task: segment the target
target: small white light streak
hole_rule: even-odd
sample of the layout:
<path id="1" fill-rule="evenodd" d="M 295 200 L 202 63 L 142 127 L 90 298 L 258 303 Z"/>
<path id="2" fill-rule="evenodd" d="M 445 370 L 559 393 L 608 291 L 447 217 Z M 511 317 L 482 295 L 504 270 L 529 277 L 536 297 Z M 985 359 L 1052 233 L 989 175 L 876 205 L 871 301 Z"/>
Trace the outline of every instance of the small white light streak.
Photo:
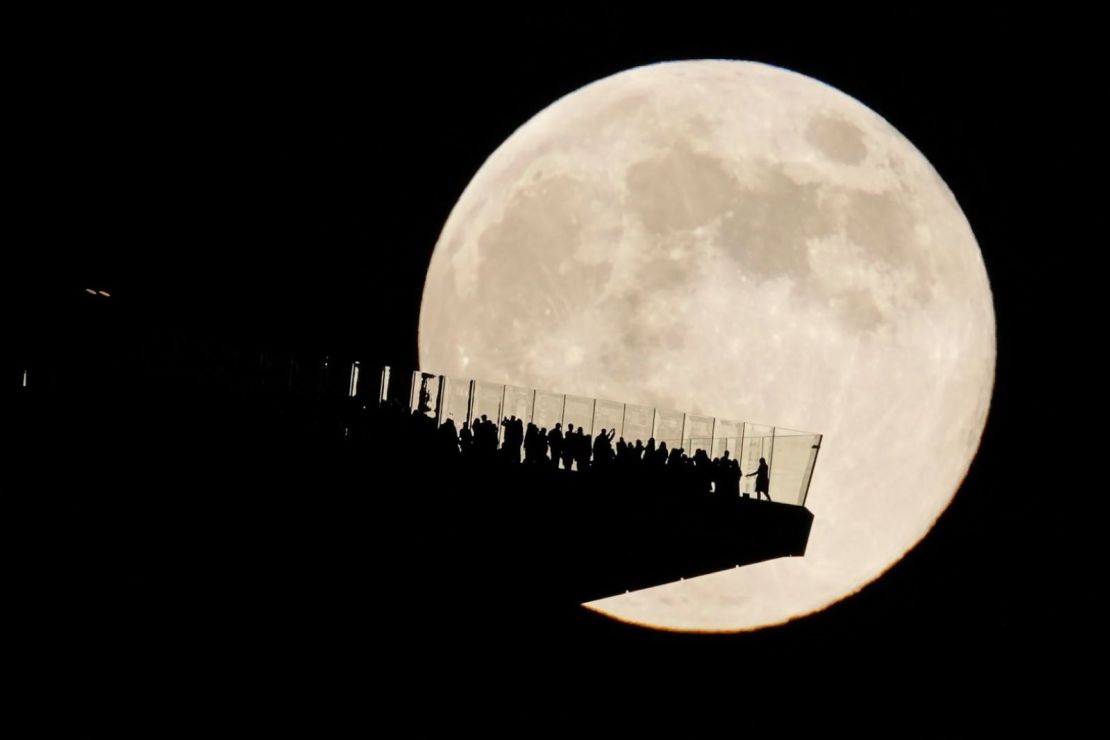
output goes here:
<path id="1" fill-rule="evenodd" d="M 354 397 L 357 395 L 357 391 L 359 376 L 360 365 L 358 361 L 355 361 L 352 366 L 349 388 L 349 397 Z"/>

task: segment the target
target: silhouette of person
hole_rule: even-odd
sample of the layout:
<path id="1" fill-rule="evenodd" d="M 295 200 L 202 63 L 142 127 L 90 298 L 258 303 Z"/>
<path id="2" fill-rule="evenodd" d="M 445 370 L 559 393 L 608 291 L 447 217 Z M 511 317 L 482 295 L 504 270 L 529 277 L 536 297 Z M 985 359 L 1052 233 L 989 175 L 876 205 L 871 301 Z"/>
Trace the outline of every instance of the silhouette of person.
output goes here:
<path id="1" fill-rule="evenodd" d="M 534 464 L 538 462 L 539 452 L 536 445 L 539 431 L 538 427 L 533 423 L 529 422 L 524 437 L 525 462 Z"/>
<path id="2" fill-rule="evenodd" d="M 556 422 L 553 428 L 548 434 L 548 442 L 551 452 L 551 457 L 554 467 L 558 467 L 562 455 L 563 447 L 563 434 L 561 428 L 561 423 Z"/>
<path id="3" fill-rule="evenodd" d="M 711 483 L 714 479 L 714 467 L 705 450 L 701 448 L 697 448 L 692 459 L 692 463 L 694 467 L 694 480 L 698 493 L 708 493 L 711 488 Z"/>
<path id="4" fill-rule="evenodd" d="M 446 455 L 452 458 L 456 457 L 459 453 L 459 436 L 453 420 L 449 418 L 440 426 L 439 433 L 440 447 Z"/>
<path id="5" fill-rule="evenodd" d="M 592 438 L 590 434 L 583 433 L 584 427 L 579 425 L 577 441 L 574 457 L 578 471 L 584 471 L 590 467 L 590 463 L 592 448 Z"/>
<path id="6" fill-rule="evenodd" d="M 463 455 L 469 455 L 472 451 L 473 439 L 473 435 L 468 423 L 464 421 L 461 429 L 459 433 L 460 448 Z"/>
<path id="7" fill-rule="evenodd" d="M 731 459 L 727 471 L 726 486 L 724 492 L 727 496 L 734 498 L 740 497 L 740 481 L 742 472 L 736 459 Z"/>
<path id="8" fill-rule="evenodd" d="M 610 461 L 612 454 L 612 440 L 615 435 L 615 429 L 607 431 L 603 428 L 596 437 L 593 442 L 593 458 L 594 464 L 604 466 Z"/>
<path id="9" fill-rule="evenodd" d="M 566 470 L 571 470 L 575 455 L 576 447 L 579 442 L 578 435 L 573 424 L 568 424 L 567 431 L 563 439 L 562 456 L 563 463 Z"/>
<path id="10" fill-rule="evenodd" d="M 501 424 L 505 429 L 501 450 L 503 459 L 510 463 L 519 463 L 521 455 L 521 446 L 524 440 L 522 420 L 517 419 L 516 415 L 512 415 L 508 418 L 503 418 Z"/>
<path id="11" fill-rule="evenodd" d="M 493 457 L 498 447 L 498 436 L 497 425 L 484 414 L 482 414 L 479 421 L 474 424 L 473 435 L 474 433 L 474 443 L 479 453 L 485 458 Z"/>
<path id="12" fill-rule="evenodd" d="M 749 473 L 746 477 L 756 476 L 756 484 L 755 489 L 757 501 L 760 498 L 760 494 L 766 495 L 768 501 L 773 501 L 769 495 L 769 470 L 765 460 L 762 456 L 759 460 L 758 470 L 753 473 Z"/>
<path id="13" fill-rule="evenodd" d="M 424 373 L 421 379 L 419 394 L 419 399 L 418 412 L 424 416 L 432 410 L 430 404 L 431 398 L 431 394 L 428 388 L 428 381 L 434 376 Z"/>
<path id="14" fill-rule="evenodd" d="M 660 468 L 665 467 L 669 459 L 669 455 L 666 442 L 664 441 L 660 441 L 654 452 L 653 462 L 654 466 Z"/>

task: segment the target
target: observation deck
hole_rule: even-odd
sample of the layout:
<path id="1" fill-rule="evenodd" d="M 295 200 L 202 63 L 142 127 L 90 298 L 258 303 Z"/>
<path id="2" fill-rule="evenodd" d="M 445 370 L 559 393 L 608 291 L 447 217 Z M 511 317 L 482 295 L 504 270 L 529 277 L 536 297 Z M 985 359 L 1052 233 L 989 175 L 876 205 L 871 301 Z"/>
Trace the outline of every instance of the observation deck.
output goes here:
<path id="1" fill-rule="evenodd" d="M 813 518 L 805 503 L 821 442 L 821 434 L 423 372 L 402 373 L 382 367 L 372 399 L 359 392 L 359 366 L 352 365 L 342 434 L 353 456 L 371 469 L 411 471 L 412 477 L 381 476 L 368 494 L 378 500 L 382 526 L 412 530 L 407 534 L 390 533 L 395 557 L 404 559 L 410 572 L 430 572 L 449 564 L 451 571 L 498 584 L 492 591 L 510 590 L 520 599 L 579 603 L 774 558 L 804 555 Z"/>

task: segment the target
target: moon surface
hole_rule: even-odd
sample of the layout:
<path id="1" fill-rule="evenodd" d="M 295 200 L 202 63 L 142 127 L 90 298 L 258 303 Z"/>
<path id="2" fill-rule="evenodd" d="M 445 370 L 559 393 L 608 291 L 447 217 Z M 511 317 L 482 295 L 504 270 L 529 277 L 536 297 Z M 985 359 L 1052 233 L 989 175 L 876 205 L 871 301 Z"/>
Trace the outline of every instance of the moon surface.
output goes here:
<path id="1" fill-rule="evenodd" d="M 815 516 L 807 553 L 601 600 L 587 606 L 619 619 L 667 629 L 737 631 L 775 624 L 824 608 L 877 578 L 925 536 L 957 491 L 978 447 L 990 404 L 996 352 L 991 291 L 978 245 L 956 199 L 926 158 L 885 120 L 853 98 L 810 77 L 753 62 L 702 60 L 656 64 L 621 72 L 564 96 L 524 124 L 493 153 L 469 183 L 442 230 L 427 273 L 419 326 L 419 353 L 423 370 L 818 432 L 825 435 L 806 503 Z"/>

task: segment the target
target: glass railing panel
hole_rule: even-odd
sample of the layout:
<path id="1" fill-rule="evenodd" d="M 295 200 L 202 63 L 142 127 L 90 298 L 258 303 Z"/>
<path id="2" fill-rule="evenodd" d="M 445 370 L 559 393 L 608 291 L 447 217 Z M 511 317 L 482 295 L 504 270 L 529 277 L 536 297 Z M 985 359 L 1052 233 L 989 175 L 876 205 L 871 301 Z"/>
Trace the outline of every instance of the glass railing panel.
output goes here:
<path id="1" fill-rule="evenodd" d="M 568 430 L 571 424 L 577 429 L 588 435 L 592 434 L 593 429 L 594 399 L 585 397 L 566 395 L 563 414 L 563 428 Z"/>
<path id="2" fill-rule="evenodd" d="M 551 431 L 556 423 L 561 423 L 564 403 L 564 395 L 537 390 L 534 399 L 534 407 L 531 422 L 539 428 L 543 428 Z"/>
<path id="3" fill-rule="evenodd" d="M 461 429 L 463 424 L 468 421 L 470 381 L 466 379 L 459 379 L 447 377 L 443 377 L 442 402 L 442 408 L 438 409 L 439 413 L 439 420 L 441 424 L 448 419 L 452 420 L 456 429 Z"/>
<path id="4" fill-rule="evenodd" d="M 504 389 L 502 412 L 501 413 L 503 419 L 514 417 L 522 421 L 525 427 L 531 420 L 535 390 L 528 388 L 506 385 Z"/>
<path id="5" fill-rule="evenodd" d="M 769 461 L 773 444 L 773 426 L 754 424 L 745 422 L 740 463 L 743 477 L 741 481 L 741 493 L 753 498 L 760 497 L 758 488 L 769 488 L 768 483 Z M 760 475 L 761 465 L 765 467 Z M 766 499 L 767 490 L 762 497 Z"/>
<path id="6" fill-rule="evenodd" d="M 491 422 L 497 425 L 501 417 L 501 407 L 503 399 L 504 385 L 481 381 L 474 381 L 473 385 L 471 413 L 471 419 L 472 423 L 484 416 Z"/>
<path id="7" fill-rule="evenodd" d="M 682 432 L 685 413 L 662 409 L 656 409 L 655 418 L 655 426 L 653 435 L 656 440 L 657 444 L 665 443 L 669 451 L 682 446 Z"/>
<path id="8" fill-rule="evenodd" d="M 625 404 L 624 415 L 621 434 L 629 444 L 634 444 L 639 439 L 645 446 L 653 435 L 653 430 L 655 415 L 654 408 L 632 404 Z"/>
<path id="9" fill-rule="evenodd" d="M 770 462 L 770 480 L 769 493 L 772 499 L 777 502 L 800 505 L 804 499 L 806 484 L 810 469 L 810 462 L 819 440 L 819 435 L 791 430 L 776 429 Z"/>
<path id="10" fill-rule="evenodd" d="M 803 476 L 802 493 L 800 505 L 805 506 L 808 497 L 808 493 L 812 483 L 812 478 L 818 455 L 824 435 L 814 434 L 814 444 L 811 446 L 809 459 Z"/>
<path id="11" fill-rule="evenodd" d="M 504 442 L 507 419 L 517 417 L 525 428 L 531 423 L 549 432 L 559 423 L 564 436 L 571 424 L 594 439 L 604 430 L 632 447 L 639 441 L 646 447 L 650 439 L 666 444 L 668 452 L 679 447 L 692 459 L 702 449 L 712 459 L 728 458 L 738 461 L 742 476 L 738 487 L 729 482 L 727 494 L 766 498 L 786 504 L 804 505 L 821 443 L 819 434 L 617 402 L 468 379 L 451 378 L 423 372 L 389 374 L 385 368 L 379 382 L 379 397 L 420 412 L 442 424 L 450 419 L 459 431 L 467 421 L 474 430 L 474 421 L 484 415 L 498 432 L 483 438 L 490 440 L 486 450 Z"/>
<path id="12" fill-rule="evenodd" d="M 596 432 L 600 433 L 602 429 L 614 432 L 614 445 L 619 438 L 623 438 L 624 404 L 606 400 L 599 400 L 595 404 L 593 427 Z"/>
<path id="13" fill-rule="evenodd" d="M 685 421 L 682 446 L 688 456 L 693 457 L 699 449 L 704 450 L 707 455 L 711 452 L 714 427 L 714 417 L 686 414 Z"/>
<path id="14" fill-rule="evenodd" d="M 713 458 L 721 458 L 727 450 L 731 458 L 738 459 L 744 422 L 720 419 L 716 419 L 712 454 Z"/>

